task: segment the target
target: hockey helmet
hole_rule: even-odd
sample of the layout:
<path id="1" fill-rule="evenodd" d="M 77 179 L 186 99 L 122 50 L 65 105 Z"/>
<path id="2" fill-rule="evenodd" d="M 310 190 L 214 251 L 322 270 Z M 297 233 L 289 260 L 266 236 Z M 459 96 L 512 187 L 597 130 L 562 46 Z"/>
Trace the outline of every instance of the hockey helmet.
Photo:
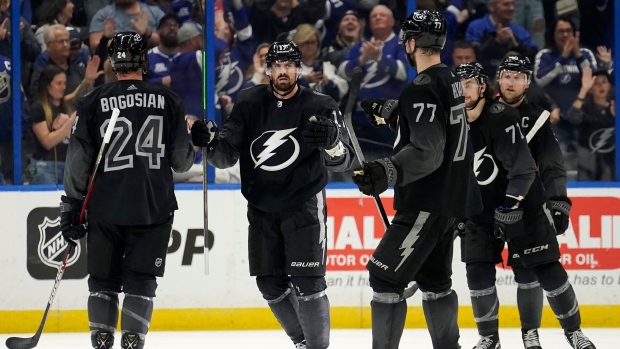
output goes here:
<path id="1" fill-rule="evenodd" d="M 284 62 L 288 61 L 295 62 L 298 67 L 301 66 L 301 60 L 302 56 L 301 52 L 296 44 L 292 41 L 282 41 L 280 42 L 274 42 L 269 48 L 268 52 L 266 56 L 266 65 L 269 67 L 273 63 L 279 61 Z"/>
<path id="2" fill-rule="evenodd" d="M 403 22 L 399 37 L 399 43 L 404 44 L 411 38 L 416 39 L 416 47 L 423 48 L 431 48 L 442 49 L 446 41 L 447 31 L 446 21 L 440 13 L 436 11 L 418 10 L 413 13 Z"/>
<path id="3" fill-rule="evenodd" d="M 147 40 L 140 35 L 134 32 L 119 32 L 112 37 L 112 42 L 108 49 L 108 53 L 111 65 L 115 71 L 134 70 L 142 68 L 143 73 L 148 73 L 148 67 L 149 67 L 147 55 Z"/>
<path id="4" fill-rule="evenodd" d="M 456 69 L 456 74 L 460 80 L 467 80 L 472 78 L 476 78 L 479 84 L 483 84 L 488 81 L 488 77 L 485 73 L 484 68 L 479 62 L 471 62 L 465 63 L 459 65 Z"/>
<path id="5" fill-rule="evenodd" d="M 525 57 L 521 57 L 517 55 L 509 55 L 502 61 L 498 68 L 497 73 L 497 78 L 500 78 L 501 72 L 505 70 L 518 72 L 526 74 L 528 84 L 530 83 L 532 72 L 532 66 L 529 58 Z"/>

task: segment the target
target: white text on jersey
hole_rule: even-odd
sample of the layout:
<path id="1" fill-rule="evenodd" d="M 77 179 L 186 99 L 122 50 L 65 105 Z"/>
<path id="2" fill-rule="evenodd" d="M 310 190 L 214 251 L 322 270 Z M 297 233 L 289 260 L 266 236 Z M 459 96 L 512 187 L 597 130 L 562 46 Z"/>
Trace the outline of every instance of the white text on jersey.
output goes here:
<path id="1" fill-rule="evenodd" d="M 102 112 L 106 112 L 115 108 L 124 109 L 134 107 L 144 107 L 161 109 L 165 109 L 165 99 L 163 95 L 148 93 L 137 93 L 125 95 L 115 96 L 100 99 Z"/>

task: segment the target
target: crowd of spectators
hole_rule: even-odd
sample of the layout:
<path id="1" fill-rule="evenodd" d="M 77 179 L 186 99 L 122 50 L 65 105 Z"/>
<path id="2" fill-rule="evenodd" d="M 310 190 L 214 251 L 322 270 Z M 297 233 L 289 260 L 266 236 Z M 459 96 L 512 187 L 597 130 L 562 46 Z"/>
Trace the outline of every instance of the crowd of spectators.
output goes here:
<path id="1" fill-rule="evenodd" d="M 215 82 L 216 115 L 208 115 L 219 123 L 229 114 L 240 89 L 269 82 L 264 65 L 267 49 L 273 41 L 293 40 L 303 53 L 299 84 L 331 96 L 344 108 L 348 92 L 348 81 L 354 68 L 362 67 L 365 77 L 357 100 L 372 98 L 397 99 L 402 89 L 413 77 L 404 49 L 398 42 L 400 23 L 408 13 L 405 0 L 21 0 L 20 36 L 11 35 L 11 0 L 0 0 L 0 185 L 13 182 L 13 121 L 12 98 L 21 98 L 23 183 L 61 184 L 63 163 L 76 101 L 96 86 L 116 80 L 107 60 L 107 48 L 114 32 L 135 31 L 149 40 L 150 81 L 170 88 L 182 97 L 190 121 L 203 116 L 203 69 L 211 69 Z M 534 69 L 527 98 L 550 111 L 555 134 L 561 144 L 570 180 L 615 180 L 615 105 L 613 99 L 613 1 L 599 0 L 417 0 L 417 8 L 442 11 L 448 25 L 448 37 L 441 61 L 451 67 L 470 61 L 480 61 L 493 81 L 498 64 L 508 54 L 516 53 L 532 60 Z M 389 155 L 396 135 L 387 129 L 372 128 L 357 102 L 353 115 L 356 134 L 368 159 Z M 214 6 L 215 60 L 203 66 L 204 18 L 200 10 L 206 6 Z M 11 40 L 20 39 L 21 59 L 21 91 L 11 91 Z M 216 181 L 230 182 L 239 179 L 234 168 L 226 173 L 216 173 Z"/>

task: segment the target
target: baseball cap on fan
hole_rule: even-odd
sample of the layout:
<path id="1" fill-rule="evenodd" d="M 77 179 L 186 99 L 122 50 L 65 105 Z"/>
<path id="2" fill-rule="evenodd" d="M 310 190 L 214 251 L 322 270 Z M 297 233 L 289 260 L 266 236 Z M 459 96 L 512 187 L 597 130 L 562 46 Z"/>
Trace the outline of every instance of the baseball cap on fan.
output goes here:
<path id="1" fill-rule="evenodd" d="M 185 21 L 179 29 L 177 36 L 180 44 L 194 37 L 202 35 L 202 27 L 198 24 L 192 21 Z"/>

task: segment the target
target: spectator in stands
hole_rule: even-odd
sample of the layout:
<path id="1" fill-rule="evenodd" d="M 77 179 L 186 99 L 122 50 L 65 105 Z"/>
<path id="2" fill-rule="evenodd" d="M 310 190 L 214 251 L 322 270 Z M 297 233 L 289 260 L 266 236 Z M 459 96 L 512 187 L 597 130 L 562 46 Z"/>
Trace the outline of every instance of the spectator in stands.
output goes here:
<path id="1" fill-rule="evenodd" d="M 69 34 L 70 47 L 69 52 L 69 60 L 73 63 L 82 66 L 86 66 L 87 63 L 90 56 L 90 52 L 87 48 L 82 45 L 82 41 L 79 34 L 75 28 L 71 27 L 66 27 Z M 48 50 L 44 50 L 36 59 L 34 65 L 34 69 L 37 70 L 42 68 L 49 63 L 50 59 L 50 53 Z"/>
<path id="2" fill-rule="evenodd" d="M 178 30 L 179 54 L 175 59 L 170 69 L 170 78 L 171 76 L 170 88 L 182 98 L 187 114 L 199 116 L 203 116 L 203 102 L 202 85 L 203 81 L 202 50 L 204 40 L 202 36 L 202 29 L 197 23 L 187 20 Z"/>
<path id="3" fill-rule="evenodd" d="M 241 89 L 252 87 L 261 84 L 268 84 L 270 80 L 268 75 L 265 72 L 266 57 L 269 48 L 271 44 L 267 43 L 263 43 L 257 46 L 254 56 L 253 54 L 253 64 L 248 70 L 246 76 L 247 81 L 244 84 Z"/>
<path id="4" fill-rule="evenodd" d="M 578 145 L 577 149 L 578 167 L 577 180 L 594 181 L 592 180 L 615 181 L 615 108 L 609 74 L 606 69 L 599 69 L 593 72 L 591 68 L 584 68 L 582 76 L 581 87 L 577 96 L 568 112 L 567 120 L 578 128 Z M 586 100 L 589 94 L 590 98 Z"/>
<path id="5" fill-rule="evenodd" d="M 560 110 L 560 121 L 554 125 L 554 132 L 564 153 L 572 151 L 572 143 L 574 139 L 574 126 L 566 122 L 567 112 L 581 89 L 582 71 L 587 68 L 597 69 L 596 61 L 592 52 L 585 48 L 580 48 L 579 33 L 571 19 L 564 17 L 560 17 L 547 33 L 547 47 L 537 53 L 534 66 L 534 76 L 535 80 L 555 102 Z M 572 162 L 566 161 L 569 169 L 573 167 Z"/>
<path id="6" fill-rule="evenodd" d="M 593 50 L 599 46 L 611 47 L 615 44 L 614 39 L 615 28 L 614 27 L 614 6 L 618 6 L 617 1 L 607 0 L 577 0 L 580 16 L 580 23 L 579 28 L 581 35 L 581 46 Z"/>
<path id="7" fill-rule="evenodd" d="M 325 16 L 326 12 L 326 0 L 277 0 L 273 1 L 254 1 L 251 6 L 250 17 L 252 26 L 255 30 L 254 34 L 258 42 L 274 42 L 279 35 L 284 35 L 304 23 L 314 24 Z"/>
<path id="8" fill-rule="evenodd" d="M 179 46 L 178 33 L 181 23 L 178 17 L 174 14 L 166 14 L 160 21 L 158 25 L 157 30 L 160 40 L 159 45 L 149 50 L 148 55 L 150 69 L 150 75 L 147 81 L 169 87 L 170 85 L 170 68 L 173 63 L 175 57 L 179 56 Z"/>
<path id="9" fill-rule="evenodd" d="M 495 76 L 497 68 L 502 58 L 510 51 L 514 51 L 532 60 L 538 49 L 538 47 L 532 41 L 530 33 L 524 28 L 514 23 L 513 19 L 515 11 L 515 0 L 488 0 L 489 14 L 480 19 L 472 21 L 467 28 L 465 39 L 479 46 L 478 53 L 478 60 L 485 68 L 489 76 Z"/>
<path id="10" fill-rule="evenodd" d="M 391 12 L 386 6 L 378 5 L 371 10 L 369 26 L 373 35 L 370 40 L 365 40 L 353 46 L 339 67 L 339 74 L 343 77 L 350 77 L 354 68 L 360 66 L 364 73 L 363 85 L 358 95 L 357 101 L 368 98 L 373 99 L 379 98 L 392 99 L 398 99 L 400 93 L 406 84 L 407 78 L 407 59 L 404 47 L 398 43 L 398 36 L 393 32 L 394 20 Z M 392 147 L 395 135 L 387 128 L 374 128 L 368 122 L 362 109 L 357 104 L 353 118 L 353 122 L 360 145 L 367 159 L 375 159 L 389 156 L 392 152 Z"/>
<path id="11" fill-rule="evenodd" d="M 515 6 L 514 23 L 515 23 L 523 27 L 531 34 L 533 43 L 539 48 L 544 46 L 545 42 L 545 21 L 543 5 L 541 0 L 515 0 Z"/>
<path id="12" fill-rule="evenodd" d="M 460 40 L 453 43 L 452 60 L 452 67 L 455 68 L 464 63 L 475 62 L 477 61 L 477 57 L 474 44 L 472 42 L 464 40 Z"/>
<path id="13" fill-rule="evenodd" d="M 338 25 L 338 31 L 334 40 L 332 43 L 322 49 L 322 54 L 324 61 L 328 62 L 337 67 L 338 67 L 351 48 L 362 40 L 363 28 L 363 22 L 359 19 L 356 11 L 349 10 L 343 15 Z"/>
<path id="14" fill-rule="evenodd" d="M 108 47 L 113 37 L 117 32 L 115 28 L 117 23 L 113 17 L 109 17 L 104 20 L 103 32 L 99 42 L 95 50 L 94 54 L 100 58 L 100 62 L 98 70 L 102 70 L 105 72 L 104 76 L 98 77 L 95 81 L 95 86 L 99 86 L 105 82 L 113 81 L 117 81 L 117 78 L 115 74 L 111 69 L 111 65 L 108 66 L 106 71 L 106 62 L 109 62 Z"/>
<path id="15" fill-rule="evenodd" d="M 55 24 L 59 24 L 70 27 L 69 23 L 72 18 L 74 5 L 71 1 L 65 0 L 46 0 L 36 12 L 38 21 L 35 36 L 41 48 L 41 51 L 45 51 L 47 48 L 44 37 L 44 33 L 49 26 Z"/>
<path id="16" fill-rule="evenodd" d="M 329 62 L 325 62 L 319 57 L 321 44 L 320 35 L 317 29 L 313 26 L 309 24 L 302 24 L 297 29 L 293 37 L 293 41 L 297 44 L 302 54 L 301 74 L 299 78 L 298 83 L 303 86 L 308 87 L 331 96 L 336 102 L 340 102 L 348 90 L 348 84 L 345 79 L 337 75 L 336 67 Z"/>
<path id="17" fill-rule="evenodd" d="M 324 24 L 317 23 L 317 28 L 321 34 L 322 38 L 322 46 L 326 46 L 335 41 L 341 29 L 342 20 L 346 17 L 347 14 L 354 14 L 356 23 L 360 20 L 356 4 L 357 0 L 327 0 L 326 3 L 327 8 L 325 16 L 321 22 Z M 360 28 L 361 30 L 359 34 L 360 38 L 363 37 L 363 24 Z"/>
<path id="18" fill-rule="evenodd" d="M 45 67 L 41 73 L 37 92 L 38 100 L 30 107 L 30 121 L 32 130 L 38 141 L 28 171 L 30 178 L 30 184 L 62 184 L 64 169 L 64 162 L 68 145 L 68 139 L 71 134 L 71 128 L 76 115 L 70 105 L 64 101 L 67 78 L 63 68 L 52 64 Z"/>
<path id="19" fill-rule="evenodd" d="M 70 55 L 70 42 L 68 30 L 62 25 L 56 24 L 48 27 L 45 33 L 45 40 L 48 48 L 50 60 L 47 66 L 51 65 L 55 65 L 63 69 L 65 73 L 66 82 L 65 97 L 66 102 L 73 103 L 93 88 L 94 82 L 97 77 L 103 74 L 103 71 L 97 71 L 100 62 L 100 58 L 97 55 L 89 59 L 85 67 L 83 63 L 78 63 L 69 59 Z M 40 87 L 39 80 L 43 67 L 35 70 L 32 76 L 30 89 L 31 95 L 37 98 Z"/>
<path id="20" fill-rule="evenodd" d="M 104 21 L 109 17 L 113 17 L 116 22 L 116 30 L 120 32 L 123 31 L 132 31 L 136 32 L 149 40 L 150 47 L 159 45 L 159 35 L 155 32 L 158 24 L 165 14 L 157 7 L 148 5 L 136 0 L 115 0 L 115 3 L 104 7 L 97 11 L 90 24 L 90 32 L 89 41 L 92 52 L 94 51 L 100 41 L 104 27 Z"/>
<path id="21" fill-rule="evenodd" d="M 20 20 L 20 31 L 21 67 L 21 80 L 26 91 L 28 91 L 30 79 L 33 69 L 33 64 L 36 58 L 41 52 L 40 48 L 32 31 L 30 24 L 23 16 Z M 11 0 L 0 0 L 0 54 L 8 57 L 12 57 L 12 38 L 11 13 L 10 8 Z"/>
<path id="22" fill-rule="evenodd" d="M 0 185 L 10 184 L 13 183 L 13 166 L 14 162 L 13 157 L 13 99 L 15 96 L 12 92 L 12 74 L 10 58 L 0 54 Z M 22 134 L 25 136 L 30 134 L 29 124 L 28 107 L 23 92 L 20 91 L 19 95 L 22 100 L 22 109 L 20 114 Z M 22 158 L 25 159 L 26 151 L 22 150 Z M 24 146 L 26 137 L 22 137 L 22 145 Z M 25 164 L 24 159 L 21 164 Z"/>

